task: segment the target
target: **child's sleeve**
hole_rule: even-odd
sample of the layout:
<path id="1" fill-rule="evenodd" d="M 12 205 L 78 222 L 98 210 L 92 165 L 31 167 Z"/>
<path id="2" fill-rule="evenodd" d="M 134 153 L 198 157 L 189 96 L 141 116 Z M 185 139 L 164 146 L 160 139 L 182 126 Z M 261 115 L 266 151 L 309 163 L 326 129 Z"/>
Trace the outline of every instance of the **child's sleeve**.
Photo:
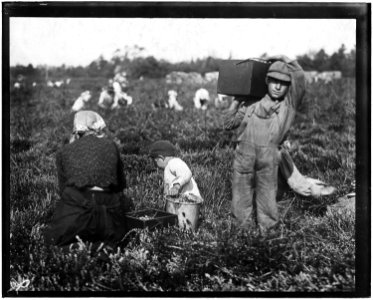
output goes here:
<path id="1" fill-rule="evenodd" d="M 178 184 L 182 187 L 190 181 L 192 177 L 192 173 L 191 171 L 185 162 L 180 159 L 176 159 L 171 162 L 172 163 L 170 166 L 170 170 L 174 175 L 175 177 L 171 184 L 170 188 L 176 184 Z"/>
<path id="2" fill-rule="evenodd" d="M 223 118 L 223 122 L 224 130 L 232 130 L 238 128 L 244 118 L 246 110 L 246 106 L 242 105 L 236 108 L 231 108 L 225 111 Z"/>
<path id="3" fill-rule="evenodd" d="M 304 72 L 302 68 L 297 61 L 294 60 L 287 63 L 289 69 L 291 74 L 291 86 L 290 86 L 287 99 L 288 99 L 290 105 L 296 109 L 297 109 L 303 98 L 305 93 L 305 77 Z"/>
<path id="4" fill-rule="evenodd" d="M 281 135 L 279 138 L 279 142 L 283 141 L 284 138 L 294 120 L 296 112 L 304 96 L 305 92 L 305 79 L 303 70 L 297 61 L 285 61 L 290 71 L 291 77 L 291 84 L 289 88 L 288 92 L 283 102 L 281 102 L 282 109 L 278 115 L 280 125 L 280 129 Z"/>

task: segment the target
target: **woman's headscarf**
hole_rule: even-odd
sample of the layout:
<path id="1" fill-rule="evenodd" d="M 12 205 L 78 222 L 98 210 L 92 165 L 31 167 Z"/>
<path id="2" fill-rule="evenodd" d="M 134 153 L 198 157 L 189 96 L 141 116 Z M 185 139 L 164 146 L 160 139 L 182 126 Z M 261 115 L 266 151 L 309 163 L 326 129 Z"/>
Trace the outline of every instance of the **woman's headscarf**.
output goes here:
<path id="1" fill-rule="evenodd" d="M 73 135 L 71 139 L 70 138 L 70 143 L 79 138 L 80 136 L 90 134 L 94 134 L 98 137 L 103 137 L 104 133 L 102 132 L 106 125 L 102 117 L 97 113 L 93 111 L 80 111 L 75 114 L 74 118 L 73 131 Z"/>

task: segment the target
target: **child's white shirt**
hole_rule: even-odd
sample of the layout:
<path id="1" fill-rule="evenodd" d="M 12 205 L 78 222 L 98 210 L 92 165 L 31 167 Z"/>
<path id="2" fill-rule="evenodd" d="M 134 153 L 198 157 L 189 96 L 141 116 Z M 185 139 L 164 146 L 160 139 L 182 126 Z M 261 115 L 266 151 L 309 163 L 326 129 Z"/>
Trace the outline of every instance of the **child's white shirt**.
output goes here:
<path id="1" fill-rule="evenodd" d="M 172 187 L 176 184 L 180 184 L 181 188 L 179 194 L 186 195 L 190 194 L 202 199 L 200 192 L 196 183 L 192 176 L 192 172 L 184 161 L 179 158 L 172 158 L 165 167 L 164 172 L 164 193 L 167 195 Z"/>

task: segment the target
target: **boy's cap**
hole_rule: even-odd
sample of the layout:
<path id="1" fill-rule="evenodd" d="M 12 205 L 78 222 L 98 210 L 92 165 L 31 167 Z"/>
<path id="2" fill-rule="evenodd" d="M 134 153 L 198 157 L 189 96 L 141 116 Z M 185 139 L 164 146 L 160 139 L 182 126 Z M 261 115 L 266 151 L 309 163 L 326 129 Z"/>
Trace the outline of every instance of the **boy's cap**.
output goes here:
<path id="1" fill-rule="evenodd" d="M 173 144 L 166 140 L 159 140 L 161 141 L 157 141 L 152 144 L 149 149 L 149 155 L 154 158 L 160 155 L 165 156 L 175 156 L 177 152 L 177 150 L 175 146 Z"/>
<path id="2" fill-rule="evenodd" d="M 291 78 L 289 70 L 286 64 L 287 63 L 285 63 L 281 61 L 277 61 L 270 65 L 267 73 L 267 77 L 275 78 L 276 79 L 287 82 L 291 82 Z"/>

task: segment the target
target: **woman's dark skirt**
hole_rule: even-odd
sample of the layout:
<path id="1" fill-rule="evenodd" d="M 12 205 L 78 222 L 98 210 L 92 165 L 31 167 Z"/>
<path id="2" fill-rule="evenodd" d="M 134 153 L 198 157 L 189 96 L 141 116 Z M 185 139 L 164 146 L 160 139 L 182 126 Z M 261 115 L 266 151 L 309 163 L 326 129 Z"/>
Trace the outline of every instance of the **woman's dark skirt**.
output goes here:
<path id="1" fill-rule="evenodd" d="M 66 187 L 64 190 L 60 200 L 57 204 L 51 224 L 45 234 L 46 242 L 55 245 L 61 246 L 77 242 L 76 236 L 79 236 L 83 241 L 96 242 L 104 242 L 117 243 L 121 241 L 126 233 L 125 212 L 129 210 L 128 205 L 122 193 L 117 193 L 86 190 L 82 191 L 72 187 Z"/>

